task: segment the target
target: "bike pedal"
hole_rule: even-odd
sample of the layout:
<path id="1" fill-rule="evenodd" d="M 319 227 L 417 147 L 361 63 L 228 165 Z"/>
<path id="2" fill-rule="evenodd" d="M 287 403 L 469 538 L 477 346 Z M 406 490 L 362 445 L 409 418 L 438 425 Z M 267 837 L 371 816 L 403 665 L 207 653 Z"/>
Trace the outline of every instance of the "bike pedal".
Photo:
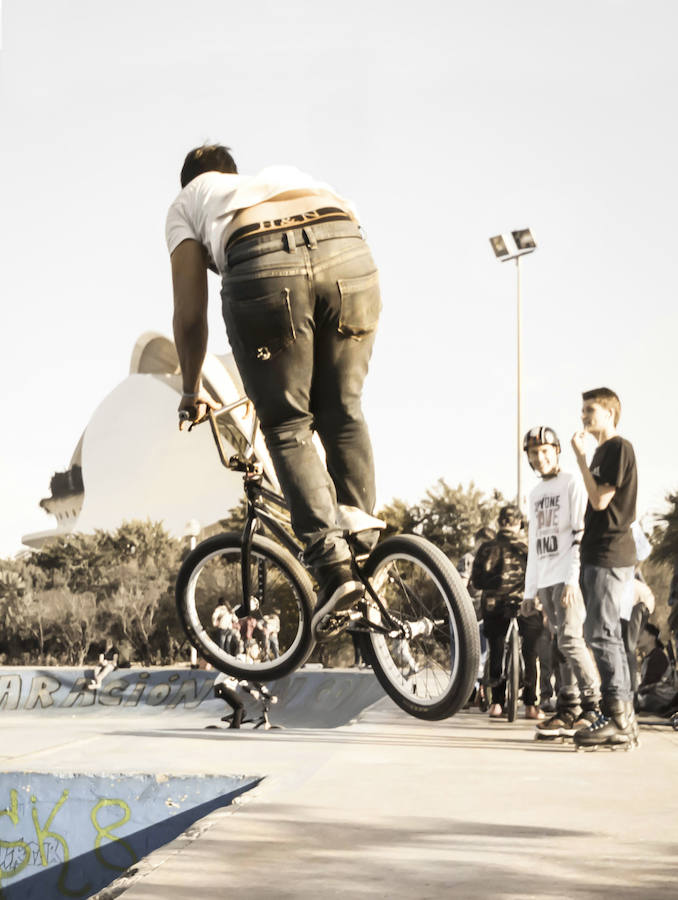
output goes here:
<path id="1" fill-rule="evenodd" d="M 347 610 L 330 614 L 321 620 L 316 627 L 315 636 L 318 642 L 325 641 L 341 633 L 351 625 L 353 610 Z M 358 619 L 361 617 L 359 613 L 354 617 Z"/>

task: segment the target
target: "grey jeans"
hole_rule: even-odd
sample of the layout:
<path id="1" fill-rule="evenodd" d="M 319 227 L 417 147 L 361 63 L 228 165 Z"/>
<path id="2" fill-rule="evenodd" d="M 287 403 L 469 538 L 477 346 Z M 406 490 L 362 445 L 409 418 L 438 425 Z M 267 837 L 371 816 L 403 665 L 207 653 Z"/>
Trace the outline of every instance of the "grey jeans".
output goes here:
<path id="1" fill-rule="evenodd" d="M 583 597 L 577 585 L 575 603 L 567 607 L 562 604 L 563 583 L 559 583 L 538 590 L 538 596 L 549 622 L 550 628 L 556 635 L 560 680 L 558 699 L 559 708 L 569 708 L 580 705 L 585 709 L 595 708 L 600 700 L 599 677 L 592 657 L 583 635 L 583 626 L 586 615 Z"/>
<path id="2" fill-rule="evenodd" d="M 376 498 L 372 448 L 361 406 L 361 393 L 371 354 L 381 305 L 377 269 L 357 224 L 351 221 L 333 221 L 293 228 L 288 231 L 258 235 L 236 243 L 227 254 L 227 268 L 222 281 L 223 314 L 232 350 L 248 396 L 253 401 L 280 484 L 290 509 L 293 530 L 305 546 L 305 563 L 314 569 L 349 558 L 349 549 L 336 523 L 337 503 L 355 506 L 371 514 Z M 318 433 L 327 457 L 324 465 L 313 442 L 313 432 Z"/>
<path id="3" fill-rule="evenodd" d="M 632 697 L 628 664 L 622 637 L 620 614 L 621 604 L 627 582 L 633 577 L 634 567 L 602 567 L 589 564 L 581 564 L 580 582 L 586 609 L 586 619 L 584 625 L 584 636 L 593 653 L 601 679 L 601 690 L 604 707 L 610 701 L 630 701 Z"/>

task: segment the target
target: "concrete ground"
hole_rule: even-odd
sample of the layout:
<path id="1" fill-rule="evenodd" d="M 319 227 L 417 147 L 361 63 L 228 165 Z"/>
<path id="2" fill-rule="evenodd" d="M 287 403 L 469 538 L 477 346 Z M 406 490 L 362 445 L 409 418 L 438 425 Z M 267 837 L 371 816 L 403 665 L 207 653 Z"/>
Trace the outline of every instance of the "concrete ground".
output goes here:
<path id="1" fill-rule="evenodd" d="M 355 723 L 336 728 L 230 732 L 205 730 L 205 713 L 196 710 L 193 718 L 165 712 L 146 719 L 141 715 L 44 717 L 18 713 L 2 715 L 2 734 L 12 734 L 11 744 L 2 740 L 2 771 L 195 773 L 262 775 L 264 780 L 232 807 L 212 813 L 196 828 L 152 854 L 129 879 L 122 879 L 98 896 L 137 900 L 238 897 L 257 898 L 500 898 L 504 900 L 539 898 L 619 898 L 625 900 L 678 897 L 678 819 L 675 793 L 678 756 L 678 733 L 661 724 L 643 726 L 640 747 L 637 751 L 577 753 L 566 743 L 535 743 L 533 723 L 492 721 L 474 709 L 437 724 L 410 719 L 385 698 L 365 710 Z"/>

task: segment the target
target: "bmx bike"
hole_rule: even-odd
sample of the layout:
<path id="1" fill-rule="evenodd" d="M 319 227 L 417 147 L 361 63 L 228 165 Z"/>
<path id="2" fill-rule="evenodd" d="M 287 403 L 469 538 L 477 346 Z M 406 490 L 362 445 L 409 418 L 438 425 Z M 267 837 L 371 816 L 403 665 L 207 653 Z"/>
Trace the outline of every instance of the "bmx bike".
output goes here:
<path id="1" fill-rule="evenodd" d="M 255 459 L 254 446 L 258 425 L 256 416 L 245 452 L 226 458 L 219 420 L 250 401 L 244 397 L 207 415 L 220 461 L 226 468 L 243 474 L 246 514 L 243 530 L 214 535 L 198 544 L 185 559 L 176 578 L 176 600 L 179 617 L 188 638 L 200 654 L 217 669 L 238 678 L 262 682 L 278 679 L 301 667 L 316 644 L 310 625 L 315 596 L 312 580 L 300 562 L 304 551 L 291 535 L 285 501 L 267 481 L 262 464 Z M 345 630 L 357 633 L 364 656 L 387 694 L 406 712 L 421 719 L 438 720 L 452 715 L 465 704 L 475 682 L 479 656 L 478 630 L 473 605 L 459 576 L 445 554 L 419 535 L 392 535 L 381 539 L 370 553 L 364 552 L 358 535 L 345 533 L 353 558 L 355 573 L 365 587 L 364 600 L 346 615 Z M 244 619 L 255 613 L 261 623 L 269 613 L 279 618 L 278 657 L 246 661 L 221 647 L 211 622 L 214 606 L 225 602 Z M 265 527 L 274 539 L 261 533 Z M 228 419 L 222 426 L 228 435 Z"/>
<path id="2" fill-rule="evenodd" d="M 512 722 L 516 719 L 519 696 L 524 674 L 524 666 L 522 658 L 517 618 L 520 604 L 519 602 L 510 602 L 511 617 L 504 644 L 503 671 L 506 682 L 506 709 L 508 722 Z"/>

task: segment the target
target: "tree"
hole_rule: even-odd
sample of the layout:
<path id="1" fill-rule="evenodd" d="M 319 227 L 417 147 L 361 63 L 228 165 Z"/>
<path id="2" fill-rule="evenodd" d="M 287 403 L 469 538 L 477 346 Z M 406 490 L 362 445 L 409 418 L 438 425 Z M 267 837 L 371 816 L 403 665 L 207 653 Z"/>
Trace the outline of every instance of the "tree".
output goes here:
<path id="1" fill-rule="evenodd" d="M 411 506 L 399 499 L 394 500 L 380 511 L 379 515 L 387 522 L 389 532 L 412 532 L 424 536 L 437 546 L 454 562 L 473 547 L 475 533 L 482 527 L 491 526 L 495 521 L 500 508 L 506 502 L 499 491 L 495 491 L 488 497 L 471 482 L 466 489 L 460 484 L 454 489 L 442 477 L 425 495 L 422 500 Z"/>
<path id="2" fill-rule="evenodd" d="M 653 546 L 651 557 L 652 561 L 659 564 L 668 564 L 674 569 L 678 567 L 678 493 L 667 494 L 666 501 L 670 506 L 669 510 L 662 516 L 658 517 L 658 521 L 653 531 L 651 542 Z"/>

